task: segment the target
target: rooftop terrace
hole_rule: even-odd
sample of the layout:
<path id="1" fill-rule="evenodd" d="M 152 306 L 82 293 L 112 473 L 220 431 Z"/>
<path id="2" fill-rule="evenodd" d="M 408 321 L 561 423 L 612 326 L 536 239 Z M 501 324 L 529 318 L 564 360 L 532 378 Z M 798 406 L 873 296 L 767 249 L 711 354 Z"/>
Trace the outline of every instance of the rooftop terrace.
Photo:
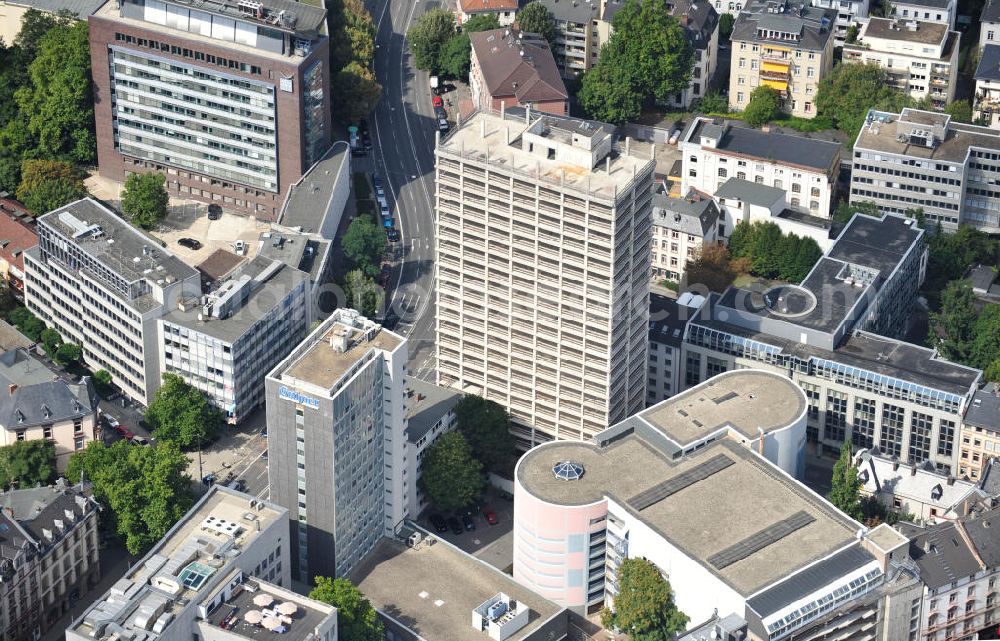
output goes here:
<path id="1" fill-rule="evenodd" d="M 901 118 L 899 114 L 879 112 L 871 111 L 875 118 L 863 125 L 855 144 L 855 150 L 869 150 L 878 151 L 922 159 L 955 163 L 965 163 L 970 147 L 974 147 L 996 151 L 1000 150 L 1000 132 L 990 128 L 952 122 L 948 123 L 944 138 L 932 146 L 914 143 L 910 137 L 900 138 L 897 134 L 896 122 Z M 913 123 L 937 126 L 937 122 L 923 122 L 925 112 L 910 109 L 904 111 L 906 120 Z"/>

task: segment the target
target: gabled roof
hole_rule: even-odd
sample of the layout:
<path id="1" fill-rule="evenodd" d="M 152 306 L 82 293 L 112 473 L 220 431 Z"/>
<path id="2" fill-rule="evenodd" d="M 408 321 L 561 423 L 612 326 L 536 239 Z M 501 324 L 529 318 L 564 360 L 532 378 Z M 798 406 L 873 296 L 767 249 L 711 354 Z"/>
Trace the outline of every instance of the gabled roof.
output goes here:
<path id="1" fill-rule="evenodd" d="M 518 8 L 518 0 L 460 0 L 459 4 L 462 12 L 467 14 L 478 13 L 488 13 L 504 11 L 516 11 Z"/>
<path id="2" fill-rule="evenodd" d="M 0 355 L 0 426 L 12 431 L 33 426 L 84 417 L 97 411 L 98 397 L 89 377 L 84 377 L 80 383 L 73 383 L 58 377 L 43 364 L 22 349 L 14 349 Z"/>
<path id="3" fill-rule="evenodd" d="M 37 234 L 29 224 L 21 220 L 28 213 L 18 202 L 8 199 L 0 199 L 0 256 L 8 263 L 15 266 L 23 272 L 24 266 L 23 252 L 39 243 Z"/>
<path id="4" fill-rule="evenodd" d="M 929 589 L 934 589 L 950 584 L 959 578 L 976 573 L 981 567 L 974 552 L 969 546 L 955 524 L 948 522 L 922 532 L 911 540 L 910 555 L 919 567 L 921 579 Z"/>
<path id="5" fill-rule="evenodd" d="M 980 558 L 986 566 L 994 568 L 1000 567 L 1000 521 L 1000 507 L 980 513 L 975 512 L 962 520 L 963 525 L 968 536 L 972 541 Z"/>
<path id="6" fill-rule="evenodd" d="M 987 1 L 982 10 L 981 17 L 981 22 L 986 23 L 995 23 L 1000 22 L 1000 0 L 987 0 Z"/>
<path id="7" fill-rule="evenodd" d="M 54 521 L 61 521 L 68 527 L 67 511 L 74 515 L 74 521 L 79 519 L 97 505 L 90 501 L 90 487 L 70 486 L 61 478 L 55 485 L 15 490 L 3 495 L 4 506 L 11 509 L 14 517 L 26 533 L 32 537 L 36 543 L 44 545 L 47 541 L 43 530 L 60 531 Z M 77 496 L 85 499 L 82 506 L 77 500 Z"/>
<path id="8" fill-rule="evenodd" d="M 515 29 L 497 29 L 469 34 L 473 52 L 483 76 L 487 90 L 493 98 L 514 96 L 520 104 L 568 99 L 568 93 L 559 72 L 547 41 L 536 34 L 520 32 Z"/>
<path id="9" fill-rule="evenodd" d="M 986 44 L 982 50 L 980 60 L 977 66 L 974 77 L 977 80 L 1000 81 L 1000 45 L 992 44 Z M 996 19 L 1000 20 L 1000 16 Z"/>

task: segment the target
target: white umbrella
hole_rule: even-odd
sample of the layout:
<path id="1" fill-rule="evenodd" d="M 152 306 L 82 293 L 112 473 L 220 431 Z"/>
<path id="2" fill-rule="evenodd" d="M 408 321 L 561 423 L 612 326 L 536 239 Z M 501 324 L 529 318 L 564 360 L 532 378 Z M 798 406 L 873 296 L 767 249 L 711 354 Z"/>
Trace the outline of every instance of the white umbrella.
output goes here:
<path id="1" fill-rule="evenodd" d="M 293 602 L 287 601 L 282 603 L 276 607 L 277 612 L 284 615 L 294 615 L 297 611 L 297 605 Z"/>
<path id="2" fill-rule="evenodd" d="M 262 620 L 262 613 L 257 610 L 250 610 L 244 614 L 244 619 L 247 623 L 254 624 L 260 624 Z"/>
<path id="3" fill-rule="evenodd" d="M 277 618 L 273 617 L 264 617 L 262 620 L 263 627 L 269 630 L 274 630 L 282 624 Z"/>
<path id="4" fill-rule="evenodd" d="M 253 603 L 258 606 L 265 607 L 271 605 L 274 600 L 272 596 L 268 594 L 262 593 L 263 594 L 256 595 L 253 599 Z"/>

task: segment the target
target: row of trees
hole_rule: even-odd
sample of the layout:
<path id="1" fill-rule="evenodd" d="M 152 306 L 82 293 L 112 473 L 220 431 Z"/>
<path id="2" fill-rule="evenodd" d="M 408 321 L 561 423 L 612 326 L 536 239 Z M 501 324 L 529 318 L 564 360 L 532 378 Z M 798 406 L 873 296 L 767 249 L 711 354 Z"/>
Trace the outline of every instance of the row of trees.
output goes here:
<path id="1" fill-rule="evenodd" d="M 671 96 L 686 89 L 691 77 L 694 53 L 679 22 L 671 15 L 669 5 L 659 0 L 629 0 L 615 15 L 612 22 L 613 32 L 608 42 L 601 50 L 597 64 L 584 76 L 578 97 L 581 105 L 590 117 L 601 121 L 618 124 L 636 119 L 644 109 L 669 102 Z"/>
<path id="2" fill-rule="evenodd" d="M 409 31 L 407 37 L 417 68 L 428 71 L 435 75 L 456 79 L 465 79 L 469 72 L 471 53 L 470 33 L 500 28 L 497 16 L 493 14 L 475 16 L 459 27 L 455 21 L 455 15 L 451 10 L 441 8 L 429 11 L 421 16 Z"/>
<path id="3" fill-rule="evenodd" d="M 31 9 L 23 15 L 21 30 L 11 45 L 0 43 L 0 190 L 16 193 L 33 214 L 38 215 L 79 197 L 82 191 L 78 168 L 95 161 L 96 147 L 87 22 L 74 20 L 67 15 L 53 15 Z M 56 161 L 57 165 L 35 165 L 25 161 Z"/>
<path id="4" fill-rule="evenodd" d="M 729 241 L 729 249 L 733 264 L 733 269 L 738 273 L 748 273 L 762 278 L 775 279 L 798 283 L 803 280 L 822 255 L 822 251 L 814 239 L 793 234 L 784 234 L 776 223 L 765 221 L 759 221 L 751 223 L 742 220 L 734 229 Z"/>
<path id="5" fill-rule="evenodd" d="M 456 430 L 440 436 L 425 452 L 421 461 L 421 486 L 432 505 L 443 510 L 457 510 L 467 506 L 480 496 L 486 484 L 485 474 L 491 472 L 506 472 L 514 456 L 514 446 L 510 431 L 510 417 L 502 406 L 474 395 L 465 395 L 454 407 Z"/>
<path id="6" fill-rule="evenodd" d="M 953 281 L 943 291 L 940 298 L 940 311 L 930 314 L 930 330 L 928 342 L 947 359 L 983 370 L 985 380 L 1000 382 L 1000 305 L 991 303 L 979 304 L 970 285 L 965 281 Z"/>
<path id="7" fill-rule="evenodd" d="M 374 76 L 373 67 L 375 48 L 375 25 L 362 0 L 326 0 L 327 22 L 330 39 L 331 95 L 337 96 L 337 100 L 333 101 L 334 114 L 345 123 L 355 122 L 367 116 L 374 108 L 381 96 L 382 88 Z"/>

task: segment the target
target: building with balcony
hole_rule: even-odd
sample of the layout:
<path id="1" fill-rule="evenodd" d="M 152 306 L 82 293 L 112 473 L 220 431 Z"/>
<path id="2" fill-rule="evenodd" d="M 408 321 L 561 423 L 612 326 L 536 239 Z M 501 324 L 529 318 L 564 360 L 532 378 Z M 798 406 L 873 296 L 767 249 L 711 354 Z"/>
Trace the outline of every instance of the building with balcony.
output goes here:
<path id="1" fill-rule="evenodd" d="M 523 447 L 554 438 L 584 439 L 644 406 L 649 302 L 650 237 L 654 160 L 641 143 L 614 144 L 611 125 L 515 109 L 499 114 L 477 111 L 441 142 L 436 149 L 436 350 L 438 383 L 496 401 L 511 412 L 515 436 Z"/>
<path id="2" fill-rule="evenodd" d="M 129 571 L 66 628 L 66 641 L 109 641 L 126 638 L 165 641 L 272 641 L 338 641 L 337 609 L 292 592 L 288 511 L 272 503 L 215 484 L 141 560 L 131 564 Z"/>
<path id="3" fill-rule="evenodd" d="M 857 63 L 877 64 L 885 70 L 890 85 L 917 100 L 927 99 L 935 108 L 942 109 L 953 100 L 957 81 L 960 33 L 950 30 L 946 24 L 912 20 L 871 18 L 862 27 L 856 43 L 844 45 L 843 60 L 844 64 Z"/>
<path id="4" fill-rule="evenodd" d="M 68 613 L 76 602 L 100 581 L 98 526 L 99 505 L 93 499 L 88 485 L 69 486 L 61 478 L 55 485 L 0 492 L 0 604 L 0 641 L 34 641 L 50 630 L 59 619 Z"/>
<path id="5" fill-rule="evenodd" d="M 981 376 L 981 371 L 940 359 L 934 350 L 896 340 L 908 325 L 909 312 L 925 270 L 926 256 L 921 230 L 909 219 L 887 214 L 880 219 L 857 214 L 800 285 L 779 286 L 765 291 L 730 288 L 721 296 L 713 294 L 686 328 L 683 350 L 685 365 L 684 382 L 687 387 L 740 367 L 758 367 L 790 376 L 806 393 L 809 399 L 808 433 L 818 455 L 836 457 L 845 439 L 859 448 L 877 446 L 883 454 L 905 463 L 928 463 L 943 472 L 955 474 L 960 424 Z"/>
<path id="6" fill-rule="evenodd" d="M 548 43 L 537 34 L 524 33 L 514 29 L 499 29 L 469 34 L 471 45 L 471 56 L 469 80 L 472 99 L 478 108 L 499 111 L 501 107 L 531 107 L 540 111 L 560 115 L 567 115 L 569 95 L 561 77 Z"/>
<path id="7" fill-rule="evenodd" d="M 837 18 L 837 10 L 808 5 L 804 0 L 749 0 L 736 20 L 731 38 L 732 47 L 730 72 L 729 103 L 731 109 L 742 110 L 748 106 L 751 93 L 759 86 L 769 86 L 777 92 L 782 110 L 794 116 L 812 118 L 816 116 L 815 98 L 820 79 L 832 70 L 835 26 Z"/>
<path id="8" fill-rule="evenodd" d="M 89 18 L 100 175 L 121 182 L 131 173 L 157 171 L 165 174 L 169 194 L 208 202 L 274 222 L 288 190 L 326 151 L 331 141 L 328 52 L 324 8 L 291 0 L 226 0 L 194 6 L 183 1 L 128 0 L 107 2 Z"/>
<path id="9" fill-rule="evenodd" d="M 501 26 L 508 26 L 513 24 L 519 4 L 517 0 L 459 0 L 456 14 L 459 25 L 463 24 L 473 17 L 495 15 Z"/>
<path id="10" fill-rule="evenodd" d="M 89 376 L 84 376 L 77 382 L 58 376 L 43 362 L 24 348 L 10 350 L 0 354 L 0 446 L 7 446 L 19 441 L 47 440 L 53 442 L 57 472 L 64 473 L 71 454 L 84 448 L 92 441 L 99 438 L 97 413 L 99 398 Z M 7 395 L 1 394 L 6 387 Z"/>
<path id="11" fill-rule="evenodd" d="M 269 373 L 266 380 L 270 497 L 288 509 L 290 521 L 284 525 L 291 549 L 290 576 L 307 583 L 317 576 L 341 577 L 352 570 L 383 536 L 392 536 L 395 526 L 405 517 L 409 498 L 406 489 L 407 444 L 404 381 L 407 347 L 405 339 L 348 309 L 338 309 Z"/>
<path id="12" fill-rule="evenodd" d="M 840 47 L 845 43 L 848 31 L 852 25 L 856 25 L 863 22 L 869 15 L 870 0 L 812 0 L 811 5 L 827 9 L 832 9 L 837 12 L 834 30 L 835 46 Z"/>
<path id="13" fill-rule="evenodd" d="M 987 233 L 1000 234 L 1000 193 L 994 184 L 1000 168 L 1000 134 L 997 130 L 953 122 L 949 115 L 907 108 L 899 114 L 871 110 L 854 144 L 850 199 L 852 203 L 863 201 L 874 202 L 881 211 L 902 214 L 911 209 L 922 208 L 927 221 L 932 225 L 939 223 L 945 231 L 953 231 L 961 224 L 969 225 Z"/>
<path id="14" fill-rule="evenodd" d="M 24 252 L 38 244 L 38 238 L 34 228 L 34 219 L 23 205 L 11 198 L 0 197 L 0 278 L 13 292 L 18 298 L 23 298 L 24 260 Z"/>
<path id="15" fill-rule="evenodd" d="M 941 24 L 950 30 L 955 29 L 958 12 L 957 0 L 900 0 L 892 3 L 892 17 L 906 21 L 913 20 Z"/>
<path id="16" fill-rule="evenodd" d="M 987 44 L 981 49 L 980 58 L 974 77 L 975 81 L 975 93 L 973 97 L 973 116 L 978 122 L 981 118 L 986 125 L 992 128 L 1000 128 L 1000 38 L 996 44 Z"/>
<path id="17" fill-rule="evenodd" d="M 838 143 L 789 134 L 758 130 L 737 123 L 698 117 L 684 133 L 678 146 L 683 153 L 682 194 L 693 189 L 704 194 L 715 194 L 731 177 L 786 191 L 789 209 L 823 219 L 832 217 L 832 203 L 840 168 L 841 147 Z M 739 220 L 730 222 L 730 228 Z"/>
<path id="18" fill-rule="evenodd" d="M 602 0 L 537 0 L 548 9 L 554 20 L 556 35 L 556 39 L 551 48 L 563 77 L 570 79 L 579 77 L 597 62 L 600 49 L 610 35 L 610 18 L 602 19 Z M 619 3 L 606 2 L 610 5 Z"/>
<path id="19" fill-rule="evenodd" d="M 679 284 L 685 277 L 687 261 L 698 259 L 704 246 L 721 242 L 725 239 L 726 223 L 717 205 L 712 199 L 691 191 L 686 198 L 671 198 L 666 194 L 664 185 L 657 184 L 653 202 L 653 221 L 651 247 L 651 278 L 658 280 L 666 279 Z"/>
<path id="20" fill-rule="evenodd" d="M 688 616 L 693 627 L 716 616 L 735 615 L 746 623 L 750 639 L 767 641 L 788 638 L 842 638 L 863 641 L 876 639 L 877 603 L 865 600 L 882 586 L 885 574 L 878 558 L 869 551 L 868 531 L 790 476 L 787 465 L 794 469 L 802 462 L 807 404 L 803 392 L 784 376 L 749 370 L 725 374 L 638 414 L 583 443 L 559 442 L 542 444 L 522 456 L 515 469 L 514 579 L 559 604 L 582 613 L 613 605 L 619 587 L 617 573 L 623 558 L 645 558 L 669 578 L 677 607 Z"/>

